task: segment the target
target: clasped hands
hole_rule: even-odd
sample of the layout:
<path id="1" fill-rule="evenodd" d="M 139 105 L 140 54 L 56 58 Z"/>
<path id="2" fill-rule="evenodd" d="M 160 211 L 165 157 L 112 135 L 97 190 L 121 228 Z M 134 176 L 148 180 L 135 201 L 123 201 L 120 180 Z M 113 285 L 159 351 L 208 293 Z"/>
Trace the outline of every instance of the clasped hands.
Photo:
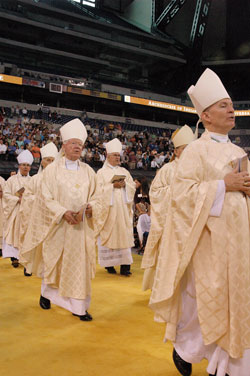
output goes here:
<path id="1" fill-rule="evenodd" d="M 250 196 L 250 177 L 248 171 L 238 172 L 237 167 L 236 169 L 226 175 L 225 175 L 224 179 L 226 190 L 227 192 L 232 191 L 239 191 L 243 192 L 247 195 Z"/>
<path id="2" fill-rule="evenodd" d="M 82 209 L 78 212 L 74 212 L 69 210 L 64 213 L 63 217 L 67 222 L 68 224 L 72 225 L 76 225 L 83 221 L 83 213 L 84 209 Z M 85 211 L 85 214 L 87 218 L 91 218 L 92 214 L 92 206 L 89 204 L 88 204 Z"/>

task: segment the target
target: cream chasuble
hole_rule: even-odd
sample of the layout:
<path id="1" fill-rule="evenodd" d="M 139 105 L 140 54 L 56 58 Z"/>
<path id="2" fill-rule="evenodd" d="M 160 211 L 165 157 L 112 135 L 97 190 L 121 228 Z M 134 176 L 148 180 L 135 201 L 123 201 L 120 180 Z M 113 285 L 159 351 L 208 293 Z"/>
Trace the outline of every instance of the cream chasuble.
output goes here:
<path id="1" fill-rule="evenodd" d="M 27 232 L 28 226 L 32 226 L 31 217 L 31 213 L 36 194 L 37 194 L 39 189 L 41 189 L 42 178 L 43 176 L 43 171 L 42 171 L 31 177 L 27 185 L 24 193 L 22 199 L 20 207 L 20 222 L 19 245 L 19 262 L 26 268 L 26 272 L 31 274 L 32 273 L 36 274 L 38 277 L 42 277 L 43 272 L 42 251 L 42 244 L 35 248 L 27 252 L 22 246 Z"/>
<path id="2" fill-rule="evenodd" d="M 3 214 L 2 199 L 0 199 L 0 249 L 2 249 L 2 245 L 3 231 Z M 0 176 L 0 183 L 2 191 L 2 192 L 4 191 L 5 183 L 6 183 L 5 179 Z"/>
<path id="3" fill-rule="evenodd" d="M 22 176 L 19 171 L 16 175 L 10 177 L 6 182 L 3 195 L 2 204 L 3 202 L 4 224 L 3 234 L 4 242 L 8 246 L 14 247 L 17 250 L 19 246 L 19 241 L 20 219 L 20 208 L 19 197 L 16 195 L 17 191 L 24 187 L 24 189 L 31 178 L 30 176 Z M 5 257 L 11 257 L 8 253 Z M 4 250 L 3 256 L 5 252 L 5 245 Z M 14 258 L 18 255 L 13 255 Z"/>
<path id="4" fill-rule="evenodd" d="M 113 169 L 106 161 L 104 165 L 97 173 L 97 187 L 95 196 L 96 208 L 94 211 L 94 223 L 96 236 L 100 236 L 101 245 L 113 250 L 118 249 L 130 248 L 134 245 L 133 226 L 133 209 L 132 211 L 135 189 L 135 184 L 129 172 L 124 168 L 118 166 Z M 116 189 L 111 182 L 113 175 L 125 175 L 126 189 Z"/>
<path id="5" fill-rule="evenodd" d="M 157 173 L 151 184 L 149 194 L 151 207 L 150 212 L 151 222 L 151 226 L 144 253 L 141 266 L 145 270 L 143 280 L 143 290 L 151 289 L 152 287 L 155 271 L 157 261 L 159 244 L 166 219 L 170 195 L 170 185 L 173 180 L 178 163 L 178 157 L 171 162 L 164 165 Z"/>
<path id="6" fill-rule="evenodd" d="M 78 161 L 78 170 L 71 170 L 66 168 L 64 156 L 47 167 L 43 173 L 43 177 L 41 187 L 41 192 L 38 192 L 32 209 L 30 221 L 33 225 L 28 227 L 22 246 L 26 253 L 31 251 L 42 243 L 43 246 L 42 253 L 44 265 L 44 283 L 48 286 L 58 289 L 59 295 L 63 297 L 67 297 L 82 300 L 90 296 L 91 288 L 90 281 L 93 276 L 94 278 L 96 258 L 94 234 L 92 224 L 92 220 L 85 217 L 83 221 L 77 225 L 70 225 L 62 217 L 67 210 L 78 211 L 86 204 L 90 203 L 95 190 L 95 172 L 86 164 Z"/>
<path id="7" fill-rule="evenodd" d="M 181 315 L 181 302 L 180 285 L 183 281 L 184 274 L 191 265 L 194 275 L 198 317 L 204 343 L 206 345 L 215 343 L 227 352 L 231 358 L 241 358 L 245 349 L 250 349 L 250 258 L 249 215 L 249 198 L 240 192 L 226 192 L 222 211 L 220 217 L 214 217 L 209 215 L 215 199 L 219 180 L 223 180 L 225 175 L 233 170 L 233 161 L 245 154 L 243 150 L 230 142 L 226 143 L 213 142 L 207 131 L 200 138 L 188 145 L 181 156 L 171 190 L 171 200 L 159 250 L 159 255 L 150 303 L 150 307 L 155 311 L 155 320 L 167 322 L 166 338 L 175 341 L 176 337 L 176 327 Z"/>

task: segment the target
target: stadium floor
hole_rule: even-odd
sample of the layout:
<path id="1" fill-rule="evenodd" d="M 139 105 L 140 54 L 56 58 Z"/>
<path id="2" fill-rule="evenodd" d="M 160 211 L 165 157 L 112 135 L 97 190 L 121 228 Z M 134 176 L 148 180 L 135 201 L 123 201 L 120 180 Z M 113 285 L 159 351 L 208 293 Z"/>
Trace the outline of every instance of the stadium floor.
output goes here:
<path id="1" fill-rule="evenodd" d="M 22 267 L 15 269 L 11 266 L 9 259 L 0 259 L 0 277 L 1 295 L 0 318 L 0 363 L 1 375 L 18 376 L 104 376 L 108 375 L 117 376 L 177 376 L 178 373 L 172 362 L 172 344 L 162 342 L 165 329 L 164 325 L 153 322 L 153 313 L 148 307 L 150 292 L 141 292 L 141 285 L 143 272 L 140 268 L 141 256 L 134 254 L 133 275 L 129 278 L 107 274 L 105 270 L 97 266 L 96 278 L 92 282 L 92 300 L 89 312 L 93 315 L 93 322 L 83 322 L 69 312 L 53 305 L 51 310 L 45 311 L 40 308 L 38 304 L 40 293 L 40 280 L 35 277 L 24 277 Z M 201 363 L 193 366 L 192 376 L 206 376 L 206 360 Z"/>

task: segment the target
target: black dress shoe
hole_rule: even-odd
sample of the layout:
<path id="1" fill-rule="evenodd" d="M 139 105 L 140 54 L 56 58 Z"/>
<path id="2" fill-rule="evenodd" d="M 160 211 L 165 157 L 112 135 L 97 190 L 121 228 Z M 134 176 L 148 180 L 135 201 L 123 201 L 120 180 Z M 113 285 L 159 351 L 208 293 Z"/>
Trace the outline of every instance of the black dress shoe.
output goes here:
<path id="1" fill-rule="evenodd" d="M 91 315 L 86 311 L 86 314 L 84 315 L 79 315 L 72 313 L 73 315 L 79 317 L 80 320 L 83 321 L 92 321 L 93 319 Z"/>
<path id="2" fill-rule="evenodd" d="M 40 299 L 39 303 L 41 308 L 47 310 L 51 308 L 51 304 L 49 299 L 46 298 L 41 295 L 40 298 Z"/>
<path id="3" fill-rule="evenodd" d="M 31 274 L 26 272 L 26 268 L 24 268 L 24 276 L 28 276 L 26 277 L 32 276 L 32 272 Z"/>
<path id="4" fill-rule="evenodd" d="M 19 266 L 19 262 L 17 258 L 11 257 L 12 266 L 15 268 L 17 268 Z"/>
<path id="5" fill-rule="evenodd" d="M 116 274 L 116 271 L 114 267 L 113 266 L 111 267 L 105 267 L 105 268 L 109 274 Z"/>
<path id="6" fill-rule="evenodd" d="M 120 274 L 128 277 L 132 274 L 130 271 L 130 265 L 121 265 L 120 268 Z"/>
<path id="7" fill-rule="evenodd" d="M 192 372 L 192 364 L 187 362 L 181 358 L 178 354 L 174 348 L 173 353 L 173 360 L 175 365 L 177 369 L 180 373 L 183 376 L 191 376 Z"/>
<path id="8" fill-rule="evenodd" d="M 0 249 L 0 257 L 2 257 L 2 249 Z"/>

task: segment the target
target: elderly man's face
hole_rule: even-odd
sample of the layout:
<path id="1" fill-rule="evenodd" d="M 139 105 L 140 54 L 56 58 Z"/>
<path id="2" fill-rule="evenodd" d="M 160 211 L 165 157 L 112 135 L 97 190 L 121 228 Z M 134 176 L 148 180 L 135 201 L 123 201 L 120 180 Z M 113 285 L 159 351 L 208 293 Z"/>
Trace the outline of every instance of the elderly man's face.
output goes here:
<path id="1" fill-rule="evenodd" d="M 67 159 L 74 161 L 80 158 L 83 148 L 83 142 L 79 139 L 77 139 L 73 138 L 69 140 L 62 146 L 64 151 L 65 151 L 65 155 Z"/>
<path id="2" fill-rule="evenodd" d="M 204 122 L 205 127 L 209 131 L 222 134 L 227 134 L 235 125 L 235 117 L 233 105 L 232 100 L 227 98 L 219 101 L 214 104 L 207 109 L 203 112 L 201 117 Z"/>
<path id="3" fill-rule="evenodd" d="M 19 164 L 19 170 L 22 176 L 27 176 L 31 168 L 31 166 L 27 163 L 23 163 Z"/>
<path id="4" fill-rule="evenodd" d="M 120 153 L 111 153 L 107 154 L 107 160 L 110 165 L 115 166 L 119 165 L 120 163 Z"/>

